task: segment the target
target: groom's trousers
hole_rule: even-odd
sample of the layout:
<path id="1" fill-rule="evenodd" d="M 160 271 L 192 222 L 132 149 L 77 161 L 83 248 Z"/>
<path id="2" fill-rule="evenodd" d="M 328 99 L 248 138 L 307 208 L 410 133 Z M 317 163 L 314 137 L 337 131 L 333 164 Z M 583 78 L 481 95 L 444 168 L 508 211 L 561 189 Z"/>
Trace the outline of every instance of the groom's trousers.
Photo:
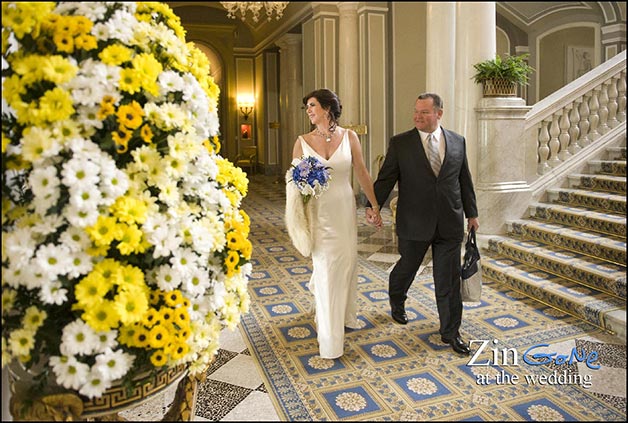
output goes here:
<path id="1" fill-rule="evenodd" d="M 439 237 L 437 230 L 433 239 L 426 241 L 415 241 L 398 237 L 398 249 L 401 256 L 391 272 L 389 279 L 389 295 L 391 304 L 404 304 L 410 287 L 429 247 L 432 249 L 433 275 L 437 308 L 440 322 L 440 334 L 442 338 L 453 339 L 459 335 L 459 328 L 461 324 L 463 306 L 460 291 L 461 247 L 462 243 L 458 240 L 444 239 Z"/>

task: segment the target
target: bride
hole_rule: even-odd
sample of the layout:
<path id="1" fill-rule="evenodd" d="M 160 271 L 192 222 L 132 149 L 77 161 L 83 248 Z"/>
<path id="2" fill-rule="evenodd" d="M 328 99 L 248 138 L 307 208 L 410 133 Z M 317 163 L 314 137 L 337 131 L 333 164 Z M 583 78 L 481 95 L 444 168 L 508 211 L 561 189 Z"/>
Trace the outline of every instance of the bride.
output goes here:
<path id="1" fill-rule="evenodd" d="M 302 103 L 315 130 L 297 137 L 293 150 L 293 158 L 299 159 L 303 156 L 314 156 L 331 169 L 329 187 L 320 197 L 309 199 L 309 209 L 313 271 L 308 287 L 315 297 L 315 318 L 320 357 L 334 360 L 344 354 L 344 328 L 358 328 L 357 309 L 357 223 L 355 198 L 351 182 L 352 169 L 376 216 L 374 223 L 377 227 L 381 227 L 381 218 L 374 193 L 372 180 L 364 163 L 360 142 L 355 132 L 338 126 L 338 120 L 341 114 L 342 107 L 336 94 L 328 89 L 319 89 L 305 96 Z"/>

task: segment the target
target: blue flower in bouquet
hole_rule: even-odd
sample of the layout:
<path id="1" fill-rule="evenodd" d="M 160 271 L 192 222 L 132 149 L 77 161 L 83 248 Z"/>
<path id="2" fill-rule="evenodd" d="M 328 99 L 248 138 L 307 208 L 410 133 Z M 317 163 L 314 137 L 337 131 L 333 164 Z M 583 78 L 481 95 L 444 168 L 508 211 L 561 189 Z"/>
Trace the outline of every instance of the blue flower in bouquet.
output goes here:
<path id="1" fill-rule="evenodd" d="M 295 159 L 290 170 L 288 171 L 290 179 L 288 179 L 296 185 L 300 192 L 304 203 L 307 203 L 312 196 L 318 198 L 322 193 L 328 189 L 331 178 L 330 171 L 331 168 L 323 165 L 318 159 L 312 156 L 302 156 L 301 159 Z"/>

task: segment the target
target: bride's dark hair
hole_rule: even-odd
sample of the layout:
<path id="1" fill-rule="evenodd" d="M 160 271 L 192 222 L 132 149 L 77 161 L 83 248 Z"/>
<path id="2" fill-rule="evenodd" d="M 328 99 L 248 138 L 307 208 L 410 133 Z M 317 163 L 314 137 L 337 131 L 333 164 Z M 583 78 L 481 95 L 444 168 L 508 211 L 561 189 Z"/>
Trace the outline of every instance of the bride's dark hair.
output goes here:
<path id="1" fill-rule="evenodd" d="M 303 105 L 307 106 L 307 100 L 314 97 L 318 101 L 322 108 L 328 111 L 330 119 L 330 131 L 334 130 L 341 115 L 342 111 L 342 106 L 338 97 L 333 91 L 325 88 L 321 89 L 315 90 L 303 97 Z"/>

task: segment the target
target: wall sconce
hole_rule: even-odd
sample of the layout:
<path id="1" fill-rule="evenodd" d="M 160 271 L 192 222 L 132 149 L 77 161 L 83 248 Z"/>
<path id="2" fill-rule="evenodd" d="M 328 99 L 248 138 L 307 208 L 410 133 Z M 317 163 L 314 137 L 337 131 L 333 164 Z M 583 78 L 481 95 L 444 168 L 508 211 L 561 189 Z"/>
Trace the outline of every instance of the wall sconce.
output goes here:
<path id="1" fill-rule="evenodd" d="M 251 95 L 238 95 L 237 100 L 238 107 L 244 118 L 244 120 L 248 120 L 249 115 L 252 113 L 254 107 L 255 101 L 254 97 Z"/>

